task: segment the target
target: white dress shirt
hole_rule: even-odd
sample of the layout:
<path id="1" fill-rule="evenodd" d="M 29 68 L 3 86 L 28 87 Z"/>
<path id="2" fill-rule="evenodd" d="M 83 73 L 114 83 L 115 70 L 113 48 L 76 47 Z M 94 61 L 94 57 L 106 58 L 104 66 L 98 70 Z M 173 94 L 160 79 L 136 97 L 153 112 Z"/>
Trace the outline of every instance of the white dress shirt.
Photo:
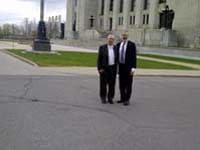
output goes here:
<path id="1" fill-rule="evenodd" d="M 114 47 L 113 45 L 108 45 L 108 62 L 109 66 L 111 66 L 115 64 L 115 60 Z"/>

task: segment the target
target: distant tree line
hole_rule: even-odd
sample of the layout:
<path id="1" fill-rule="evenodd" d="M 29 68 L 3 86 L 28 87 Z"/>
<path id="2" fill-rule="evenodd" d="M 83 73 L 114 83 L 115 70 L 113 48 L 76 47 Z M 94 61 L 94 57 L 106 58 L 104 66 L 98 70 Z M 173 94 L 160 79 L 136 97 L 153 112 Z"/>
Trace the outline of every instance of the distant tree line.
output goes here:
<path id="1" fill-rule="evenodd" d="M 31 33 L 27 34 L 24 28 L 23 27 L 23 26 L 16 25 L 14 24 L 9 24 L 7 23 L 0 26 L 0 37 L 1 39 L 5 38 L 3 39 L 22 38 L 34 38 L 36 35 L 36 31 L 31 31 Z"/>

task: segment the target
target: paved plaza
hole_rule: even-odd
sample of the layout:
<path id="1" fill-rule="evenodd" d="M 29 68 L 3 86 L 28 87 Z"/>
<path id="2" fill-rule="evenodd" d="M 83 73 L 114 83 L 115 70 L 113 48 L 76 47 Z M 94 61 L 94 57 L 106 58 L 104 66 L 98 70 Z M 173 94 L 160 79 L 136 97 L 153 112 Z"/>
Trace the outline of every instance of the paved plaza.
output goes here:
<path id="1" fill-rule="evenodd" d="M 144 150 L 196 150 L 200 148 L 200 120 L 199 122 L 200 105 L 199 96 L 200 82 L 199 78 L 184 78 L 162 77 L 135 77 L 135 91 L 129 107 L 117 104 L 113 105 L 102 105 L 98 98 L 98 77 L 87 75 L 68 75 L 62 76 L 0 76 L 0 146 L 2 150 L 45 150 L 65 150 L 63 149 L 72 150 Z M 115 100 L 119 99 L 118 89 Z"/>

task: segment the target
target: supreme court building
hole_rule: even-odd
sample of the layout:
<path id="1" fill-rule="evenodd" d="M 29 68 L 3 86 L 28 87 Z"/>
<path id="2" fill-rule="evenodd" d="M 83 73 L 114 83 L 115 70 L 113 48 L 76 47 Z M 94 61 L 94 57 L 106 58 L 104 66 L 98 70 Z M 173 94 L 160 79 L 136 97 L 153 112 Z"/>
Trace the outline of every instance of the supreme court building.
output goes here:
<path id="1" fill-rule="evenodd" d="M 126 30 L 129 32 L 130 38 L 132 40 L 139 45 L 160 46 L 171 46 L 194 47 L 200 47 L 200 0 L 67 0 L 67 10 L 66 31 L 65 35 L 67 39 L 73 38 L 80 39 L 96 39 L 101 38 L 107 33 L 112 33 L 119 37 L 121 31 Z"/>

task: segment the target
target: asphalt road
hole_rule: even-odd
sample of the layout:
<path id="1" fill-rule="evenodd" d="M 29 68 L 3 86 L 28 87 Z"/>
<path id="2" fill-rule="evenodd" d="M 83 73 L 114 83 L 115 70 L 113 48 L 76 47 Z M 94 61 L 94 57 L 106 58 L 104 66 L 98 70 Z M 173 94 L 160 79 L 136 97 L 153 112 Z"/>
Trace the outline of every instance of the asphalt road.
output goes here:
<path id="1" fill-rule="evenodd" d="M 3 150 L 196 150 L 200 149 L 200 122 L 199 118 L 200 110 L 200 78 L 183 78 L 161 77 L 135 77 L 135 83 L 134 94 L 131 101 L 131 105 L 127 107 L 118 104 L 110 105 L 104 105 L 100 103 L 98 96 L 98 76 L 78 75 L 69 74 L 65 76 L 16 76 L 0 75 L 0 149 Z M 117 94 L 115 100 L 119 98 L 118 90 L 116 90 Z"/>

